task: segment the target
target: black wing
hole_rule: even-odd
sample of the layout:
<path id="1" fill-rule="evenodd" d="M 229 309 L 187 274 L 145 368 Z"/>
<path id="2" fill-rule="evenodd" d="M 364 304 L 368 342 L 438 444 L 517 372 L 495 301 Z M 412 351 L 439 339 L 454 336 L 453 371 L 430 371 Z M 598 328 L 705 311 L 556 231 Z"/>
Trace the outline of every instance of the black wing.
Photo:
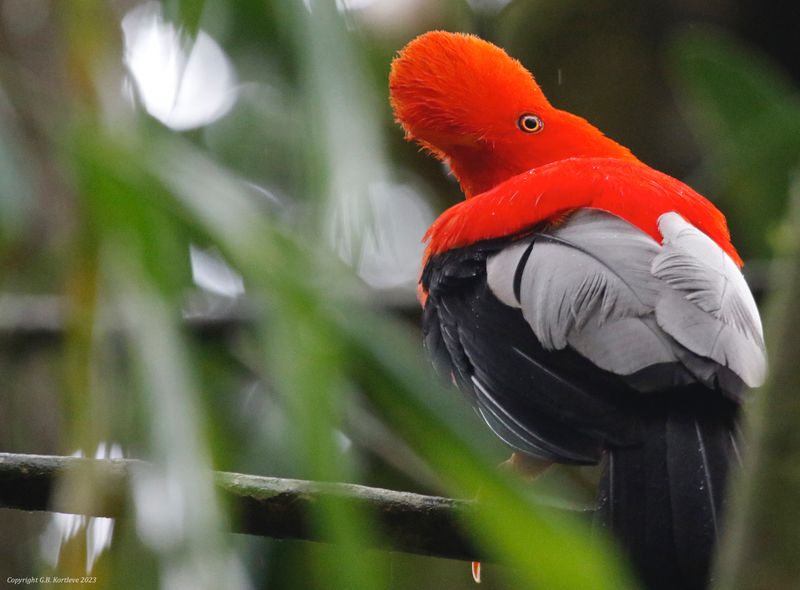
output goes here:
<path id="1" fill-rule="evenodd" d="M 571 349 L 548 351 L 541 346 L 521 312 L 500 302 L 487 285 L 486 258 L 510 244 L 510 240 L 501 240 L 450 251 L 431 258 L 423 271 L 422 282 L 428 293 L 422 317 L 425 345 L 439 372 L 452 378 L 497 435 L 514 449 L 539 458 L 565 463 L 590 464 L 599 461 L 603 447 L 610 443 L 623 445 L 637 438 L 625 409 L 632 392 L 619 377 L 599 369 Z"/>
<path id="2" fill-rule="evenodd" d="M 538 457 L 562 462 L 595 463 L 604 446 L 624 446 L 638 441 L 639 418 L 664 397 L 668 406 L 689 387 L 699 397 L 739 399 L 746 387 L 762 383 L 766 362 L 758 312 L 741 272 L 718 246 L 676 214 L 664 214 L 658 221 L 665 238 L 663 245 L 623 220 L 605 212 L 589 209 L 576 212 L 559 227 L 534 229 L 529 235 L 484 242 L 431 257 L 423 271 L 422 284 L 429 294 L 424 313 L 425 343 L 441 373 L 450 374 L 496 433 L 512 447 Z"/>

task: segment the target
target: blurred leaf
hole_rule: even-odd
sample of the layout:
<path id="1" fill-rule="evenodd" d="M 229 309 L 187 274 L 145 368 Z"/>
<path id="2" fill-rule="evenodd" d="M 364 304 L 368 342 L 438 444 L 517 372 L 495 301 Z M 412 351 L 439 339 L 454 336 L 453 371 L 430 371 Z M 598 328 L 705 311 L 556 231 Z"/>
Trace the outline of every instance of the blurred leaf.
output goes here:
<path id="1" fill-rule="evenodd" d="M 734 135 L 748 129 L 752 121 L 766 111 L 791 105 L 798 106 L 796 92 L 787 76 L 765 57 L 745 47 L 733 38 L 711 29 L 690 29 L 677 34 L 671 43 L 670 56 L 683 88 L 701 110 L 705 118 L 696 122 L 700 125 L 712 126 L 719 135 Z"/>
<path id="2" fill-rule="evenodd" d="M 369 590 L 394 584 L 392 554 L 369 550 L 375 524 L 346 505 L 322 504 L 313 523 L 337 543 L 301 555 L 289 565 L 305 571 L 272 572 L 288 566 L 260 553 L 265 544 L 221 534 L 225 519 L 207 480 L 213 457 L 222 456 L 208 432 L 219 432 L 229 453 L 252 454 L 246 432 L 230 433 L 219 407 L 248 414 L 249 407 L 235 408 L 243 396 L 224 397 L 227 384 L 238 382 L 212 346 L 198 352 L 179 325 L 186 292 L 191 286 L 188 245 L 214 246 L 243 277 L 255 322 L 248 335 L 257 342 L 246 379 L 264 381 L 252 395 L 274 394 L 262 411 L 245 418 L 273 429 L 264 455 L 287 453 L 288 457 L 265 457 L 254 469 L 270 469 L 277 463 L 316 479 L 361 480 L 362 455 L 343 441 L 342 411 L 355 392 L 438 473 L 447 495 L 481 498 L 484 509 L 467 524 L 489 557 L 512 566 L 513 588 L 624 590 L 633 586 L 628 572 L 606 537 L 591 534 L 587 523 L 554 515 L 537 502 L 527 487 L 494 469 L 496 442 L 462 400 L 442 389 L 422 357 L 417 334 L 367 303 L 375 299 L 339 256 L 356 258 L 362 231 L 370 231 L 372 191 L 394 175 L 383 148 L 382 125 L 388 123 L 384 63 L 373 81 L 363 74 L 366 58 L 355 9 L 342 18 L 333 0 L 257 2 L 169 0 L 162 4 L 170 19 L 195 36 L 202 18 L 216 15 L 215 34 L 233 60 L 246 97 L 231 117 L 203 130 L 179 136 L 136 111 L 119 92 L 124 73 L 117 12 L 96 0 L 74 14 L 64 10 L 71 95 L 52 104 L 70 106 L 56 117 L 63 148 L 57 155 L 80 205 L 70 249 L 75 259 L 70 275 L 78 337 L 67 343 L 75 357 L 74 388 L 97 394 L 113 388 L 118 395 L 98 414 L 91 403 L 83 413 L 113 435 L 119 426 L 135 454 L 154 460 L 156 468 L 135 477 L 137 518 L 121 527 L 126 537 L 113 553 L 114 577 L 128 586 L 151 585 L 157 570 L 162 587 L 247 587 L 247 575 L 272 587 L 289 587 L 297 579 L 313 581 L 305 569 L 316 571 L 316 587 Z M 252 559 L 246 576 L 239 567 L 239 548 L 247 543 Z M 104 336 L 107 307 L 119 325 L 113 339 Z M 282 194 L 268 208 L 260 198 L 273 189 Z M 138 565 L 143 556 L 148 574 L 141 579 Z M 458 564 L 466 581 L 469 567 Z M 291 202 L 290 216 L 280 207 Z M 252 573 L 269 570 L 262 580 Z"/>
<path id="3" fill-rule="evenodd" d="M 284 400 L 289 409 L 293 427 L 296 431 L 295 444 L 300 447 L 297 454 L 304 466 L 304 477 L 324 481 L 340 481 L 352 478 L 352 471 L 344 461 L 336 429 L 341 428 L 344 360 L 340 340 L 318 321 L 314 309 L 307 308 L 302 299 L 298 302 L 282 298 L 280 307 L 270 314 L 272 320 L 263 329 L 273 370 L 283 386 Z M 320 555 L 321 559 L 315 563 L 318 586 L 364 590 L 386 587 L 388 582 L 376 556 L 367 552 L 375 533 L 363 514 L 344 503 L 328 501 L 318 505 L 316 527 L 335 543 L 332 550 Z"/>
<path id="4" fill-rule="evenodd" d="M 196 36 L 199 30 L 205 4 L 205 0 L 163 0 L 164 14 L 167 19 L 179 25 L 183 31 L 192 38 Z"/>
<path id="5" fill-rule="evenodd" d="M 800 290 L 800 176 L 793 185 L 785 228 L 786 238 L 772 267 L 772 280 L 781 286 L 770 299 L 766 325 L 767 347 L 770 352 L 770 371 L 767 381 L 751 402 L 744 426 L 747 435 L 741 467 L 735 474 L 733 492 L 730 503 L 731 517 L 726 523 L 726 533 L 722 540 L 713 588 L 717 590 L 750 590 L 796 588 L 800 586 L 800 566 L 795 549 L 798 531 L 797 516 L 800 512 L 800 439 L 797 426 L 800 421 L 800 407 L 795 393 L 800 385 L 800 372 L 797 361 L 796 336 L 800 323 L 800 314 L 797 302 Z"/>
<path id="6" fill-rule="evenodd" d="M 76 169 L 79 191 L 99 264 L 89 285 L 99 284 L 103 296 L 117 315 L 129 347 L 124 357 L 134 379 L 125 380 L 139 394 L 144 410 L 140 451 L 145 451 L 153 466 L 135 474 L 132 480 L 138 531 L 142 540 L 161 555 L 160 572 L 165 587 L 177 587 L 193 578 L 193 588 L 249 587 L 223 533 L 225 519 L 216 501 L 211 472 L 212 467 L 203 426 L 205 419 L 196 399 L 191 350 L 179 332 L 180 304 L 189 282 L 187 254 L 189 229 L 179 216 L 169 193 L 141 164 L 146 161 L 117 139 L 110 138 L 92 124 L 86 124 L 74 133 L 70 154 Z M 84 339 L 90 341 L 97 327 L 95 319 L 83 315 L 78 318 Z M 116 371 L 99 372 L 100 380 L 122 378 Z M 108 419 L 104 416 L 91 416 L 101 425 Z M 87 378 L 82 385 L 84 392 L 92 391 Z"/>
<path id="7" fill-rule="evenodd" d="M 100 239 L 112 237 L 123 242 L 136 253 L 142 255 L 142 262 L 162 293 L 169 296 L 174 306 L 179 303 L 179 298 L 189 284 L 189 267 L 187 259 L 188 239 L 181 226 L 170 219 L 170 212 L 166 209 L 170 202 L 168 193 L 142 170 L 136 161 L 123 159 L 129 157 L 117 144 L 94 133 L 83 133 L 78 147 L 81 167 L 82 194 L 86 200 L 87 213 L 92 221 L 92 229 Z"/>
<path id="8" fill-rule="evenodd" d="M 32 182 L 27 164 L 29 157 L 24 153 L 23 144 L 19 140 L 19 135 L 7 113 L 13 112 L 7 102 L 1 85 L 0 88 L 0 243 L 19 238 L 31 212 L 32 204 L 34 197 Z"/>
<path id="9" fill-rule="evenodd" d="M 337 3 L 329 0 L 310 0 L 307 8 L 303 2 L 293 2 L 285 13 L 294 29 L 305 93 L 306 133 L 306 161 L 310 181 L 303 189 L 321 197 L 317 220 L 323 235 L 340 256 L 352 263 L 358 260 L 366 233 L 372 230 L 373 214 L 369 191 L 378 183 L 385 181 L 388 171 L 378 117 L 377 98 L 363 73 L 365 69 L 357 49 L 357 37 L 347 32 L 344 22 L 337 11 Z"/>
<path id="10" fill-rule="evenodd" d="M 338 319 L 339 328 L 349 335 L 361 358 L 355 370 L 367 385 L 364 392 L 381 414 L 437 471 L 456 495 L 472 494 L 477 484 L 482 505 L 475 522 L 468 523 L 494 559 L 518 568 L 520 577 L 532 588 L 617 588 L 634 588 L 632 580 L 604 536 L 599 534 L 590 535 L 586 523 L 553 514 L 535 502 L 518 481 L 507 477 L 492 466 L 481 439 L 486 433 L 469 429 L 471 421 L 465 420 L 446 406 L 447 400 L 429 371 L 419 370 L 420 362 L 399 328 L 362 312 L 352 311 Z"/>
<path id="11" fill-rule="evenodd" d="M 677 36 L 671 44 L 670 57 L 676 83 L 698 136 L 705 148 L 707 156 L 703 163 L 704 174 L 713 182 L 711 197 L 718 197 L 729 219 L 732 231 L 745 256 L 767 256 L 772 250 L 770 240 L 777 223 L 784 213 L 791 175 L 800 160 L 800 97 L 784 75 L 762 56 L 742 46 L 732 39 L 715 32 L 694 30 Z"/>
<path id="12" fill-rule="evenodd" d="M 473 494 L 478 484 L 485 507 L 476 523 L 470 523 L 493 557 L 513 564 L 531 587 L 605 589 L 632 588 L 630 578 L 604 538 L 589 535 L 589 528 L 575 520 L 556 517 L 539 507 L 517 484 L 495 470 L 481 438 L 486 435 L 483 429 L 476 433 L 447 400 L 419 354 L 410 352 L 417 348 L 398 325 L 341 297 L 341 290 L 329 288 L 331 273 L 340 278 L 343 270 L 337 259 L 316 263 L 319 253 L 304 249 L 301 236 L 288 237 L 262 219 L 252 217 L 247 198 L 219 167 L 171 141 L 168 151 L 152 154 L 164 181 L 173 185 L 188 217 L 205 229 L 262 294 L 266 301 L 276 297 L 284 313 L 292 308 L 303 311 L 292 318 L 297 332 L 282 330 L 278 345 L 294 356 L 295 371 L 313 370 L 301 364 L 303 346 L 297 346 L 309 332 L 328 335 L 332 346 L 345 346 L 349 369 L 365 386 L 365 394 L 386 421 L 409 442 L 450 484 L 453 495 Z M 195 173 L 192 183 L 180 181 L 182 170 Z M 196 172 L 202 170 L 205 177 L 198 185 Z M 305 395 L 317 395 L 304 387 Z"/>

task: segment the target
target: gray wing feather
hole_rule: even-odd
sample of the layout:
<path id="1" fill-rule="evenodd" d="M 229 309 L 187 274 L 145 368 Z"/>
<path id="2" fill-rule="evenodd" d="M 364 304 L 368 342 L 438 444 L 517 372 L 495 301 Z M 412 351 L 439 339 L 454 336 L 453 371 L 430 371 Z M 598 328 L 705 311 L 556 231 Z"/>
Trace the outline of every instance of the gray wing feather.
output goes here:
<path id="1" fill-rule="evenodd" d="M 672 365 L 669 382 L 671 386 L 687 384 L 697 380 L 676 354 L 674 343 L 668 338 L 661 334 L 652 317 L 648 315 L 642 317 L 628 317 L 576 333 L 569 341 L 570 345 L 601 368 L 627 377 L 655 365 Z M 657 383 L 650 384 L 646 379 L 637 384 L 637 389 L 648 390 L 662 386 L 663 375 Z"/>
<path id="2" fill-rule="evenodd" d="M 498 255 L 490 257 L 487 261 L 487 280 L 492 289 L 495 296 L 502 302 L 510 307 L 519 308 L 520 303 L 516 296 L 514 287 L 515 279 L 521 260 L 531 244 L 531 239 L 518 241 L 506 248 Z"/>
<path id="3" fill-rule="evenodd" d="M 725 366 L 751 387 L 761 382 L 765 365 L 760 319 L 750 292 L 738 268 L 716 244 L 676 214 L 662 215 L 663 246 L 624 220 L 599 210 L 580 210 L 559 228 L 535 234 L 491 257 L 487 263 L 487 279 L 494 293 L 506 304 L 519 308 L 543 347 L 556 350 L 570 346 L 603 369 L 628 377 L 654 366 L 669 367 L 668 378 L 673 386 L 698 381 L 711 384 Z M 637 378 L 634 386 L 642 391 L 662 386 L 665 372 L 660 371 L 657 383 Z"/>
<path id="4" fill-rule="evenodd" d="M 655 310 L 658 324 L 682 345 L 698 355 L 709 358 L 730 369 L 750 387 L 759 386 L 764 380 L 766 371 L 766 359 L 761 322 L 755 302 L 742 274 L 730 258 L 708 237 L 675 213 L 668 213 L 659 218 L 659 228 L 664 238 L 662 251 L 653 259 L 652 274 L 671 287 L 660 299 Z"/>
<path id="5" fill-rule="evenodd" d="M 654 363 L 678 363 L 671 343 L 649 317 L 655 306 L 660 286 L 649 270 L 653 259 L 660 249 L 656 242 L 621 219 L 597 210 L 585 210 L 577 213 L 563 226 L 547 234 L 540 234 L 524 241 L 529 245 L 531 240 L 535 241 L 519 281 L 519 301 L 523 314 L 543 346 L 549 349 L 561 349 L 570 345 L 601 368 L 623 375 L 630 375 Z M 508 292 L 510 280 L 518 271 L 503 275 L 504 281 L 498 281 L 500 268 L 509 268 L 524 245 L 519 245 L 507 258 L 504 251 L 489 261 L 489 283 L 496 292 Z"/>

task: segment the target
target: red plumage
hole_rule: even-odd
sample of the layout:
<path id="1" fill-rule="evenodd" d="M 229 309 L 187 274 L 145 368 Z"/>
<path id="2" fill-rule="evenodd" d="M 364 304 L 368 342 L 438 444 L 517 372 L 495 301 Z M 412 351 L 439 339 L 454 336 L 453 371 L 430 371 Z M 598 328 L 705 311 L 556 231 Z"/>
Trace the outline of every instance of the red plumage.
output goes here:
<path id="1" fill-rule="evenodd" d="M 608 158 L 570 158 L 548 164 L 513 177 L 485 192 L 448 209 L 431 226 L 424 238 L 428 243 L 426 257 L 483 240 L 514 235 L 556 216 L 581 208 L 595 208 L 609 212 L 636 226 L 659 242 L 662 238 L 657 226 L 657 219 L 666 212 L 675 211 L 711 238 L 741 267 L 742 261 L 731 242 L 724 216 L 708 200 L 680 181 L 637 162 Z"/>
<path id="2" fill-rule="evenodd" d="M 730 242 L 725 217 L 707 200 L 686 185 L 639 162 L 628 149 L 608 138 L 584 119 L 551 106 L 529 71 L 499 48 L 474 36 L 436 31 L 422 35 L 407 45 L 393 63 L 390 78 L 391 100 L 398 121 L 406 129 L 406 136 L 449 163 L 469 200 L 446 211 L 428 231 L 428 255 L 480 240 L 512 234 L 576 207 L 596 207 L 618 215 L 660 241 L 656 224 L 659 214 L 674 210 L 708 235 L 741 266 L 741 260 Z M 521 133 L 516 123 L 522 113 L 536 114 L 545 123 L 542 132 L 532 135 Z"/>

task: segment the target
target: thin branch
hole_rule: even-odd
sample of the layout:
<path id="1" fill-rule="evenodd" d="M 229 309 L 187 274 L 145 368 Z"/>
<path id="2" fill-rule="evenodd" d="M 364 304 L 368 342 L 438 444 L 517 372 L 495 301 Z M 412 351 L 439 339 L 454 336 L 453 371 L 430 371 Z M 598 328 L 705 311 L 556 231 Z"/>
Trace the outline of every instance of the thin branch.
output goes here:
<path id="1" fill-rule="evenodd" d="M 373 488 L 352 484 L 324 483 L 216 472 L 217 489 L 234 514 L 232 531 L 276 538 L 299 539 L 323 542 L 327 540 L 313 524 L 312 513 L 320 502 L 348 502 L 375 516 L 382 532 L 375 548 L 464 560 L 478 559 L 478 552 L 460 525 L 469 511 L 477 509 L 475 502 Z M 127 515 L 129 482 L 136 470 L 147 466 L 143 462 L 129 459 L 103 460 L 68 457 L 0 453 L 0 507 L 39 511 L 49 511 L 118 518 Z M 82 483 L 91 486 L 91 494 L 64 493 L 60 481 Z M 70 473 L 73 477 L 61 479 Z"/>
<path id="2" fill-rule="evenodd" d="M 33 341 L 39 344 L 47 344 L 60 341 L 65 334 L 65 317 L 64 300 L 56 295 L 44 295 L 0 293 L 0 341 L 9 340 L 15 343 Z M 202 336 L 219 336 L 248 325 L 252 323 L 252 311 L 246 298 L 232 299 L 215 296 L 198 290 L 187 297 L 184 309 L 184 322 L 188 332 Z M 417 317 L 419 308 L 413 289 L 392 288 L 388 289 L 373 289 L 369 291 L 369 302 L 394 313 Z M 745 268 L 749 285 L 759 299 L 769 288 L 767 277 L 768 260 L 748 260 Z"/>
<path id="3" fill-rule="evenodd" d="M 56 342 L 63 338 L 66 328 L 65 300 L 56 295 L 45 295 L 0 293 L 0 340 L 26 341 L 30 340 L 40 343 Z M 184 309 L 184 322 L 186 329 L 201 336 L 215 336 L 252 324 L 252 312 L 247 299 L 227 299 L 198 291 L 187 297 Z M 390 311 L 401 314 L 416 314 L 419 308 L 413 290 L 398 289 L 371 290 L 370 302 Z M 113 329 L 113 319 L 109 318 L 108 328 Z"/>

